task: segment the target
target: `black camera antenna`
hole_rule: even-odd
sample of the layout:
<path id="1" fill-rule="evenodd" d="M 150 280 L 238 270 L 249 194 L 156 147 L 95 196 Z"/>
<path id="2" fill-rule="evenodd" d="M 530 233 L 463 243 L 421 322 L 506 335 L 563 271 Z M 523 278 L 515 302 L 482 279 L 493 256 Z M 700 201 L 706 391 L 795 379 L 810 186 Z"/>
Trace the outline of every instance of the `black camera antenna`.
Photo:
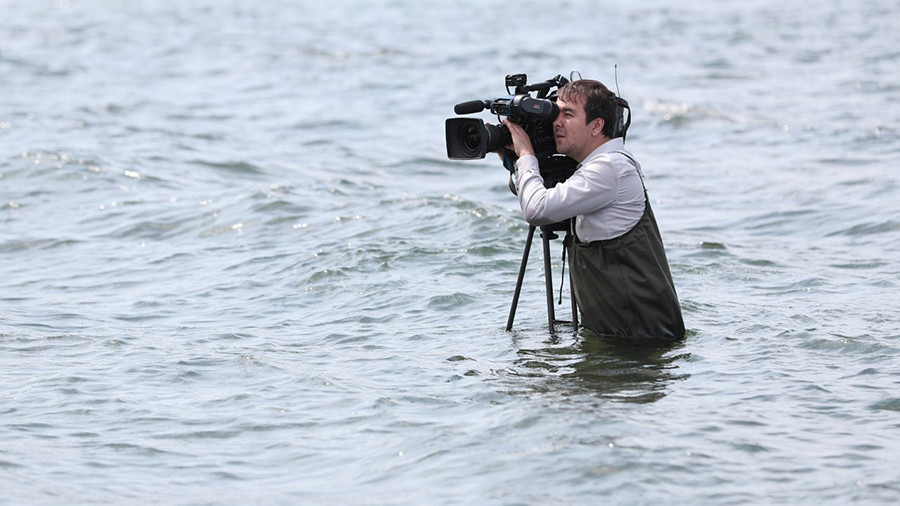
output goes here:
<path id="1" fill-rule="evenodd" d="M 621 94 L 619 88 L 618 78 L 617 71 L 617 64 L 614 64 L 614 77 L 616 88 L 616 93 L 619 98 L 621 98 Z"/>
<path id="2" fill-rule="evenodd" d="M 627 101 L 621 98 L 618 80 L 617 64 L 614 64 L 614 77 L 616 89 L 616 96 L 614 100 L 616 107 L 616 124 L 614 128 L 614 133 L 620 133 L 624 143 L 631 120 L 631 110 Z M 625 111 L 627 111 L 627 117 L 625 117 Z"/>

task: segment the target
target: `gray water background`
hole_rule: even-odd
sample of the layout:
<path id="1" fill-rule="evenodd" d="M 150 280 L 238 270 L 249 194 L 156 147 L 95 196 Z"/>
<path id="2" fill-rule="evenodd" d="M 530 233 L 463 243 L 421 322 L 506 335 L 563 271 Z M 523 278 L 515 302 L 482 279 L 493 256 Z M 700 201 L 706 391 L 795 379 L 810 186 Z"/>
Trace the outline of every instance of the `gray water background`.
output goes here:
<path id="1" fill-rule="evenodd" d="M 244 1 L 0 1 L 0 504 L 894 504 L 900 496 L 900 309 L 897 292 L 900 252 L 900 49 L 900 9 L 893 0 L 628 2 Z M 635 109 L 627 145 L 642 162 L 690 332 L 684 344 L 660 352 L 617 348 L 565 327 L 554 337 L 548 331 L 539 248 L 533 249 L 513 333 L 503 330 L 527 231 L 496 157 L 463 163 L 445 159 L 443 124 L 457 102 L 504 96 L 503 75 L 523 72 L 534 82 L 576 70 L 613 85 L 617 65 L 620 91 Z"/>

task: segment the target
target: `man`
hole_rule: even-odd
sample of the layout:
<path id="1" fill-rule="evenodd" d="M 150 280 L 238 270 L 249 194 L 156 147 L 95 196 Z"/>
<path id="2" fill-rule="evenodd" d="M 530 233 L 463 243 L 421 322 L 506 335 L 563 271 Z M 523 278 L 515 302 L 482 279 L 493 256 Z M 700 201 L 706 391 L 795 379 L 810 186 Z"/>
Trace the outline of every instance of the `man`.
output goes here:
<path id="1" fill-rule="evenodd" d="M 563 86 L 558 92 L 559 114 L 553 123 L 557 151 L 579 162 L 578 169 L 570 178 L 550 189 L 545 188 L 529 136 L 520 126 L 506 119 L 503 123 L 509 128 L 513 143 L 507 147 L 517 155 L 515 176 L 518 196 L 526 221 L 535 225 L 546 225 L 574 218 L 574 241 L 567 245 L 574 294 L 585 327 L 603 335 L 646 344 L 670 343 L 684 338 L 684 323 L 659 231 L 647 197 L 639 164 L 625 148 L 622 136 L 613 138 L 618 106 L 616 96 L 601 83 L 593 80 L 577 80 Z"/>

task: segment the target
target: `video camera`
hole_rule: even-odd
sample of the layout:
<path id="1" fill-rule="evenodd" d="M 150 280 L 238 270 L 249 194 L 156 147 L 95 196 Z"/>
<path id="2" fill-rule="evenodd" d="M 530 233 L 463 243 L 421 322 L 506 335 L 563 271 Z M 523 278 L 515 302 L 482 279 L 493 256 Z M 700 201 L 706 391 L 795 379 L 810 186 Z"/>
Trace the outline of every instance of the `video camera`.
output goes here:
<path id="1" fill-rule="evenodd" d="M 557 89 L 567 83 L 568 79 L 561 76 L 533 85 L 528 85 L 526 74 L 512 74 L 505 77 L 508 96 L 491 100 L 476 100 L 457 104 L 454 109 L 455 114 L 469 114 L 487 110 L 498 116 L 505 116 L 522 127 L 529 136 L 536 154 L 540 158 L 556 154 L 556 148 L 552 125 L 559 112 L 556 102 Z M 477 118 L 451 118 L 446 120 L 446 139 L 448 158 L 457 160 L 481 159 L 489 152 L 499 151 L 512 142 L 508 128 L 501 124 L 496 125 L 488 124 Z"/>
<path id="2" fill-rule="evenodd" d="M 557 152 L 553 128 L 553 124 L 559 113 L 557 102 L 559 89 L 572 80 L 582 79 L 578 71 L 573 71 L 569 80 L 559 75 L 546 81 L 528 86 L 526 74 L 508 74 L 505 79 L 508 96 L 489 100 L 476 100 L 457 104 L 454 108 L 456 114 L 469 114 L 488 110 L 499 117 L 505 116 L 522 127 L 528 135 L 539 163 L 540 172 L 546 187 L 550 188 L 570 177 L 576 170 L 577 162 L 571 158 Z M 476 118 L 451 118 L 446 120 L 445 131 L 448 158 L 456 160 L 482 159 L 488 152 L 500 152 L 512 142 L 509 130 L 504 124 L 491 125 Z M 627 101 L 614 95 L 615 121 L 611 137 L 625 137 L 631 122 L 631 112 Z M 506 149 L 503 153 L 503 164 L 510 172 L 514 172 L 515 154 Z"/>

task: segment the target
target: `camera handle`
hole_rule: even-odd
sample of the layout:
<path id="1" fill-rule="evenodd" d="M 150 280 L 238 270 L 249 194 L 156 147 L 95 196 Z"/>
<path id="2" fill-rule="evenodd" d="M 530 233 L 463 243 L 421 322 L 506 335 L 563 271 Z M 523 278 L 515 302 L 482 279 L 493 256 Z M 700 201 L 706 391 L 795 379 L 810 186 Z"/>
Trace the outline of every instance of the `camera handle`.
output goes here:
<path id="1" fill-rule="evenodd" d="M 572 321 L 556 320 L 554 305 L 554 292 L 552 280 L 552 271 L 550 257 L 550 241 L 559 237 L 555 232 L 565 230 L 567 239 L 570 239 L 569 221 L 566 221 L 540 227 L 543 247 L 544 261 L 544 273 L 546 289 L 548 320 L 550 333 L 555 336 L 555 324 L 560 323 L 573 323 L 573 331 L 577 331 L 578 323 L 578 311 L 570 276 L 570 287 L 572 311 Z M 529 229 L 512 302 L 508 319 L 506 330 L 511 332 L 524 279 L 528 259 L 536 229 L 536 225 L 529 225 Z"/>

